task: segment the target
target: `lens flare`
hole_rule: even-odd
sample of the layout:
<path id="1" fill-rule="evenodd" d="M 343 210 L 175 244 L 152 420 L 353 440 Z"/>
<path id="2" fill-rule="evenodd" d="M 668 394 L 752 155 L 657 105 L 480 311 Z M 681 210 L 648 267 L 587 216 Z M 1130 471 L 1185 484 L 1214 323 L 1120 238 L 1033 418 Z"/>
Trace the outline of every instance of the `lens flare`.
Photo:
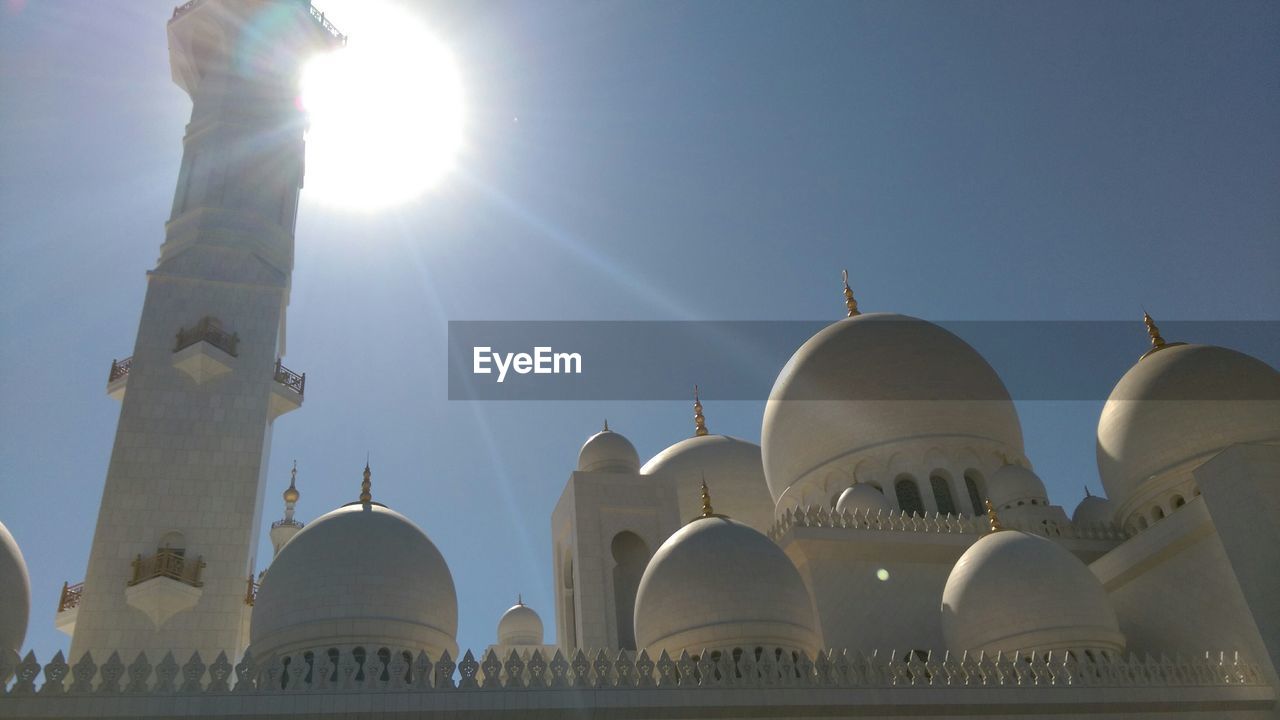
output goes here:
<path id="1" fill-rule="evenodd" d="M 347 47 L 315 58 L 303 69 L 301 102 L 308 114 L 306 197 L 344 208 L 374 210 L 410 201 L 434 187 L 453 167 L 463 142 L 464 105 L 461 80 L 451 53 L 417 17 L 394 5 L 370 0 L 332 4 L 327 16 L 349 37 Z"/>

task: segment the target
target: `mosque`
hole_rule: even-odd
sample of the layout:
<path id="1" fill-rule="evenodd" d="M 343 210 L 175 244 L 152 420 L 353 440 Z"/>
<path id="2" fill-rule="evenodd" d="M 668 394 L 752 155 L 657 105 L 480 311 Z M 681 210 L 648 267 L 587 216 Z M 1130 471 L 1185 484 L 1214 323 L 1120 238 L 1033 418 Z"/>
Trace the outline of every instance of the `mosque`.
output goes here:
<path id="1" fill-rule="evenodd" d="M 0 524 L 0 716 L 7 718 L 327 717 L 1117 717 L 1273 718 L 1280 716 L 1280 372 L 1230 348 L 1166 341 L 1148 315 L 1146 353 L 1118 380 L 1097 424 L 1097 464 L 1106 497 L 1089 496 L 1070 513 L 1051 502 L 1026 453 L 1016 409 L 999 375 L 973 347 L 933 322 L 891 313 L 863 313 L 845 281 L 843 317 L 812 336 L 781 368 L 762 417 L 760 444 L 713 433 L 695 391 L 693 434 L 643 463 L 625 435 L 607 426 L 584 443 L 551 518 L 556 635 L 548 639 L 539 612 L 520 601 L 500 618 L 490 648 L 457 647 L 458 601 L 449 562 L 412 519 L 381 503 L 368 465 L 349 502 L 304 524 L 295 515 L 301 494 L 293 481 L 283 495 L 283 516 L 268 527 L 275 557 L 260 565 L 254 553 L 268 510 L 265 470 L 274 421 L 303 405 L 306 378 L 283 365 L 296 214 L 303 169 L 303 122 L 292 100 L 298 60 L 344 39 L 306 0 L 193 0 L 176 9 L 168 26 L 173 77 L 194 101 L 171 218 L 147 290 L 133 357 L 112 363 L 107 390 L 123 404 L 84 583 L 63 586 L 56 623 L 71 637 L 70 656 L 23 655 L 31 592 L 21 550 Z M 254 13 L 276 12 L 271 38 L 243 36 Z"/>

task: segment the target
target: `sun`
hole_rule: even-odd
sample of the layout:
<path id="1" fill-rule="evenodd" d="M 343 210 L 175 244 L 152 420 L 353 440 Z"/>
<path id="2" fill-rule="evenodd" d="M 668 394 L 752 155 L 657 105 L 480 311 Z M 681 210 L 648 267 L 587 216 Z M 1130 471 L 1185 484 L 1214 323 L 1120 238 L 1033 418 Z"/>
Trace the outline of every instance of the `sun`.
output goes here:
<path id="1" fill-rule="evenodd" d="M 393 4 L 376 0 L 338 0 L 325 4 L 328 15 L 349 38 L 346 47 L 311 60 L 304 69 L 301 82 L 301 103 L 309 116 L 305 194 L 325 204 L 360 210 L 376 210 L 413 200 L 437 185 L 452 169 L 463 142 L 464 107 L 461 80 L 451 53 L 416 16 Z"/>

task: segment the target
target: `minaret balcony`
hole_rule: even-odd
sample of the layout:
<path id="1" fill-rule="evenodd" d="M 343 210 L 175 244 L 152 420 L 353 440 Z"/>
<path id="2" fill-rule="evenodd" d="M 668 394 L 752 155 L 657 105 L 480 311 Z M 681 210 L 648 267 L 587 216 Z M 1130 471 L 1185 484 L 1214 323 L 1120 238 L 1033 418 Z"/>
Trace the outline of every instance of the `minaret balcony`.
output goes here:
<path id="1" fill-rule="evenodd" d="M 64 582 L 59 601 L 57 612 L 55 616 L 55 628 L 73 638 L 78 613 L 78 609 L 83 590 L 83 583 L 74 585 Z"/>
<path id="2" fill-rule="evenodd" d="M 286 413 L 297 409 L 301 406 L 304 397 L 306 377 L 305 373 L 297 373 L 282 365 L 282 361 L 278 359 L 274 368 L 272 391 L 269 408 L 269 413 L 272 420 Z"/>
<path id="3" fill-rule="evenodd" d="M 133 563 L 133 575 L 126 588 L 126 599 L 130 605 L 142 611 L 150 618 L 157 630 L 175 614 L 195 607 L 203 593 L 201 577 L 201 572 L 205 565 L 201 557 L 190 559 L 170 550 L 161 550 L 151 557 L 138 556 Z"/>
<path id="4" fill-rule="evenodd" d="M 107 394 L 114 399 L 122 401 L 126 390 L 128 378 L 131 369 L 132 357 L 127 357 L 123 359 L 112 359 L 107 385 Z"/>
<path id="5" fill-rule="evenodd" d="M 239 339 L 237 333 L 228 333 L 216 318 L 205 316 L 193 327 L 180 329 L 177 334 L 172 364 L 199 384 L 205 383 L 234 369 Z"/>

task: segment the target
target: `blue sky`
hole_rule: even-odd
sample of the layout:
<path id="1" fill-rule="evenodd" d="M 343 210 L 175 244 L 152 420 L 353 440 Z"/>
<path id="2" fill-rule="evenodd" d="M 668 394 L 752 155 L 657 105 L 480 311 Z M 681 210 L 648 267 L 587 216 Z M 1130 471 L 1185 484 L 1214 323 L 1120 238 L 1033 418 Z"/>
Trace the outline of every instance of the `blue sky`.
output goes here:
<path id="1" fill-rule="evenodd" d="M 276 422 L 266 517 L 275 518 L 292 459 L 298 459 L 304 521 L 355 497 L 366 452 L 372 455 L 375 495 L 420 523 L 450 561 L 461 598 L 461 646 L 483 647 L 518 592 L 552 625 L 549 518 L 582 442 L 606 417 L 648 457 L 692 432 L 687 402 L 448 402 L 446 321 L 478 319 L 836 320 L 843 312 L 838 270 L 849 267 L 863 311 L 889 310 L 937 320 L 1136 320 L 1142 304 L 1161 320 L 1280 320 L 1280 5 L 1267 2 L 540 2 L 409 3 L 455 52 L 467 98 L 466 147 L 452 176 L 416 202 L 374 214 L 337 210 L 302 196 L 286 364 L 308 374 L 306 406 Z M 43 658 L 67 643 L 51 624 L 61 582 L 82 579 L 119 411 L 103 389 L 110 360 L 130 354 L 145 286 L 169 213 L 190 100 L 170 79 L 164 30 L 173 2 L 145 0 L 6 0 L 0 8 L 0 518 L 23 546 L 33 578 L 33 612 L 27 641 Z M 1092 441 L 1100 402 L 1039 402 L 1020 405 L 1029 454 L 1057 502 L 1070 509 L 1097 478 Z M 714 367 L 700 381 L 711 430 L 758 440 L 762 402 L 716 402 Z M 1141 353 L 1145 339 L 1136 323 L 1131 355 Z M 260 566 L 271 555 L 264 527 Z"/>

